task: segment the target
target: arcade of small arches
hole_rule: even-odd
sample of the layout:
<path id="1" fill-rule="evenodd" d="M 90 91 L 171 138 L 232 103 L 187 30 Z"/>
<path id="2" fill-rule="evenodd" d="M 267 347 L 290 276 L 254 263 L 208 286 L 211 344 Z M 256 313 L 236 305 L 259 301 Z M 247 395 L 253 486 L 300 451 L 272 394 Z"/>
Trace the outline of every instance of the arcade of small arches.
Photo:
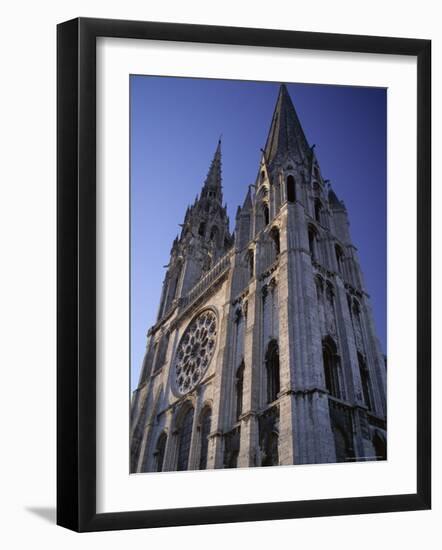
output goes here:
<path id="1" fill-rule="evenodd" d="M 330 257 L 327 250 L 325 255 L 320 243 L 320 237 L 321 233 L 317 225 L 313 223 L 309 223 L 307 228 L 308 238 L 309 252 L 313 262 L 323 265 L 327 265 L 331 263 L 330 261 L 326 261 L 326 257 Z M 346 278 L 346 272 L 344 267 L 345 257 L 344 250 L 340 243 L 335 242 L 333 249 L 336 264 L 336 268 L 330 265 L 331 268 L 343 277 Z"/>
<path id="2" fill-rule="evenodd" d="M 265 172 L 261 170 L 261 186 L 259 191 L 257 195 L 257 200 L 261 205 L 261 209 L 264 220 L 264 226 L 267 226 L 270 222 L 270 217 L 269 202 L 268 198 L 269 190 L 268 184 L 264 182 L 266 178 Z M 294 203 L 296 200 L 296 191 L 295 180 L 294 175 L 290 174 L 285 177 L 284 182 L 284 188 L 285 200 L 289 203 Z"/>
<path id="3" fill-rule="evenodd" d="M 210 226 L 209 239 L 209 241 L 214 243 L 216 245 L 220 244 L 219 243 L 219 236 L 220 232 L 218 226 L 214 224 Z M 199 225 L 198 230 L 198 235 L 201 237 L 205 238 L 207 235 L 207 224 L 205 221 L 201 221 Z"/>
<path id="4" fill-rule="evenodd" d="M 278 226 L 273 225 L 268 233 L 268 236 L 272 245 L 274 259 L 277 259 L 279 257 L 281 249 L 280 240 L 280 232 Z M 248 276 L 251 280 L 255 275 L 255 253 L 254 248 L 250 247 L 247 250 L 244 256 L 243 255 L 243 260 L 248 270 Z"/>
<path id="5" fill-rule="evenodd" d="M 346 391 L 344 385 L 344 377 L 341 371 L 341 361 L 337 345 L 335 340 L 331 335 L 327 335 L 322 341 L 324 371 L 326 388 L 331 396 L 340 399 L 346 400 Z M 369 411 L 373 409 L 374 402 L 372 386 L 367 365 L 367 361 L 365 355 L 361 349 L 357 349 L 357 363 L 361 384 L 363 402 L 365 406 Z M 315 278 L 318 300 L 321 301 L 325 290 L 326 299 L 333 305 L 335 291 L 333 285 L 329 280 L 325 281 L 321 275 L 317 275 Z M 348 297 L 348 303 L 349 311 L 357 323 L 360 323 L 360 315 L 361 307 L 359 301 L 355 298 Z"/>
<path id="6" fill-rule="evenodd" d="M 270 213 L 268 197 L 269 191 L 268 183 L 266 181 L 267 177 L 265 171 L 261 169 L 260 178 L 260 189 L 257 195 L 257 200 L 261 207 L 261 211 L 264 222 L 264 227 L 270 223 Z M 287 173 L 283 178 L 284 193 L 283 191 L 284 200 L 288 203 L 295 203 L 297 199 L 295 176 L 291 173 Z M 322 223 L 322 213 L 324 206 L 318 195 L 314 200 L 314 218 L 318 223 Z M 314 169 L 313 177 L 317 179 L 311 184 L 319 188 L 317 181 L 320 181 L 318 169 Z"/>
<path id="7" fill-rule="evenodd" d="M 167 468 L 176 471 L 183 471 L 189 469 L 189 461 L 192 443 L 194 424 L 195 409 L 192 400 L 188 400 L 182 404 L 175 417 L 175 427 L 172 432 L 173 446 L 172 452 L 175 463 L 172 468 Z M 205 404 L 199 416 L 196 428 L 199 440 L 198 447 L 198 454 L 197 467 L 193 468 L 203 470 L 207 468 L 209 439 L 211 427 L 212 415 L 212 409 L 210 404 Z M 154 465 L 154 471 L 160 472 L 165 469 L 165 459 L 168 440 L 168 432 L 164 430 L 158 435 L 153 453 Z"/>

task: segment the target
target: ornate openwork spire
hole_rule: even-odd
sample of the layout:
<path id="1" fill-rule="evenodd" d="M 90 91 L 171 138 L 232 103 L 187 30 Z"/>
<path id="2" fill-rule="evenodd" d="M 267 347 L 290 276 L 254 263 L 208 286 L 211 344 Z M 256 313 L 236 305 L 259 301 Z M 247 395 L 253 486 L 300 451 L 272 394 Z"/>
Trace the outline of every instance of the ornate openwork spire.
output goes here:
<path id="1" fill-rule="evenodd" d="M 201 194 L 201 198 L 215 198 L 222 202 L 222 187 L 221 183 L 222 179 L 221 170 L 222 161 L 221 156 L 221 139 L 219 139 L 217 147 L 213 159 L 210 166 L 209 171 L 206 177 Z"/>
<path id="2" fill-rule="evenodd" d="M 280 88 L 264 152 L 266 162 L 271 166 L 275 161 L 282 160 L 290 157 L 292 160 L 300 162 L 311 155 L 310 148 L 286 86 L 283 83 Z"/>

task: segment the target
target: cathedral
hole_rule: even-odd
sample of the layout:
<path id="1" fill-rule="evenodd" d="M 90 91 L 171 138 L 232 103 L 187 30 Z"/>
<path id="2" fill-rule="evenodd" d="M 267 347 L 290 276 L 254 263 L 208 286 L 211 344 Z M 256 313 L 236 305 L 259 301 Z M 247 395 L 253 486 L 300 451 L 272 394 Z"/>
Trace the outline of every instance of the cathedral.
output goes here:
<path id="1" fill-rule="evenodd" d="M 364 283 L 356 248 L 351 240 L 347 209 L 322 175 L 314 150 L 308 143 L 286 86 L 281 84 L 265 147 L 262 152 L 255 183 L 245 188 L 245 200 L 238 209 L 232 234 L 222 193 L 221 146 L 219 142 L 199 196 L 185 211 L 181 234 L 173 241 L 160 299 L 156 323 L 148 330 L 146 351 L 138 384 L 131 402 L 130 463 L 131 473 L 381 460 L 387 458 L 386 415 L 386 363 L 377 338 L 369 298 Z"/>

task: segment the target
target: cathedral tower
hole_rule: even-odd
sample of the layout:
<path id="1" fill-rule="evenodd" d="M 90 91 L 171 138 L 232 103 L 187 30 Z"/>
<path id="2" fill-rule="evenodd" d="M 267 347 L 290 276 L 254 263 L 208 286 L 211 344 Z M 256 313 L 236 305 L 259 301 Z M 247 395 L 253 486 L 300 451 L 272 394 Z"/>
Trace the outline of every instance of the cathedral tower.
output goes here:
<path id="1" fill-rule="evenodd" d="M 180 237 L 176 238 L 172 246 L 170 262 L 163 284 L 163 290 L 158 315 L 158 320 L 162 318 L 176 300 L 185 295 L 202 276 L 231 245 L 232 239 L 229 232 L 229 220 L 227 215 L 226 206 L 222 206 L 221 165 L 221 140 L 219 142 L 200 195 L 186 211 Z"/>
<path id="2" fill-rule="evenodd" d="M 230 234 L 226 208 L 222 203 L 221 168 L 221 144 L 219 143 L 199 197 L 186 211 L 181 235 L 175 239 L 161 297 L 157 323 L 149 330 L 146 354 L 131 410 L 131 468 L 133 472 L 337 462 L 386 458 L 386 372 L 357 255 L 350 236 L 347 209 L 323 177 L 313 147 L 309 146 L 286 86 L 281 85 L 255 183 L 246 189 L 245 201 L 236 213 L 234 237 Z"/>

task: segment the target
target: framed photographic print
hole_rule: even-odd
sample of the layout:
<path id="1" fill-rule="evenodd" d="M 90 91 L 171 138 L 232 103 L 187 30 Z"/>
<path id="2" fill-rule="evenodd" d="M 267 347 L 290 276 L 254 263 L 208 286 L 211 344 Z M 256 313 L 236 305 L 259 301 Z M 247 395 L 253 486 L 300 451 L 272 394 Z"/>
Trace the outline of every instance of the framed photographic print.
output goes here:
<path id="1" fill-rule="evenodd" d="M 58 25 L 58 524 L 77 531 L 90 531 L 428 509 L 431 501 L 430 392 L 430 41 L 424 40 L 79 18 Z"/>

